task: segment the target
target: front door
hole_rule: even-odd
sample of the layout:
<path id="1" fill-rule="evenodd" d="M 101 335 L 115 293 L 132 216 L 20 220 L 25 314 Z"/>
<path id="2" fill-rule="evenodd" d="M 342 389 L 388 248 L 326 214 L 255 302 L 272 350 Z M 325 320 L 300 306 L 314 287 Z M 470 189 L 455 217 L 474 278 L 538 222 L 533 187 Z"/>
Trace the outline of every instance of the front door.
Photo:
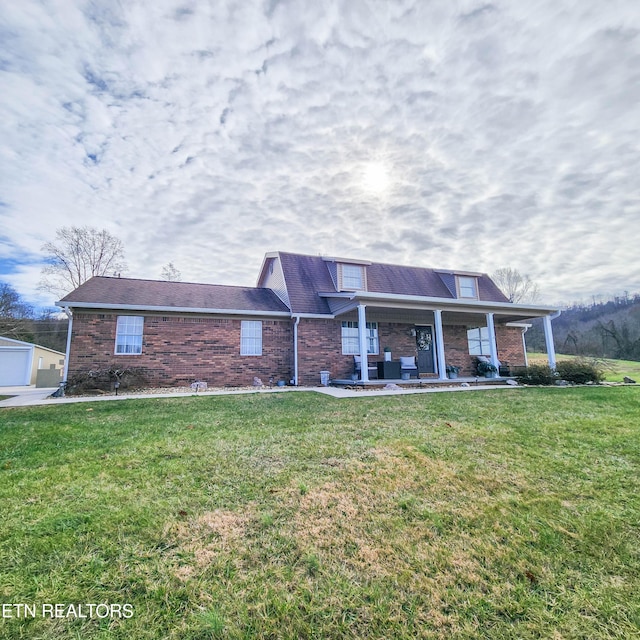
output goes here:
<path id="1" fill-rule="evenodd" d="M 435 373 L 434 345 L 433 344 L 433 328 L 430 326 L 416 326 L 416 333 L 417 363 L 419 373 Z"/>

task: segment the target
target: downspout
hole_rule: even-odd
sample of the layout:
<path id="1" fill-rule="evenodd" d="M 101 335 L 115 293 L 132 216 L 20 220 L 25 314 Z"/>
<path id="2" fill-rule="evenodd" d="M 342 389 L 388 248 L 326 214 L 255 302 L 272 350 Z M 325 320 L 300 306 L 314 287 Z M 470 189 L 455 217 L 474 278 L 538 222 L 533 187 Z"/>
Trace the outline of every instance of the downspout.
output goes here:
<path id="1" fill-rule="evenodd" d="M 525 335 L 529 328 L 529 326 L 527 326 L 523 328 L 522 333 L 522 342 L 524 358 L 524 362 L 525 368 L 529 366 L 526 346 L 526 342 Z"/>
<path id="2" fill-rule="evenodd" d="M 66 348 L 65 362 L 63 372 L 63 384 L 66 385 L 68 376 L 68 369 L 69 365 L 70 353 L 72 331 L 73 319 L 73 315 L 69 307 L 64 307 L 64 311 L 67 316 L 69 321 Z"/>
<path id="3" fill-rule="evenodd" d="M 294 386 L 298 386 L 298 379 L 299 375 L 298 370 L 298 327 L 300 320 L 300 316 L 296 316 L 294 325 L 293 329 L 294 353 L 294 375 L 293 382 Z"/>
<path id="4" fill-rule="evenodd" d="M 558 311 L 543 317 L 545 341 L 550 369 L 556 369 L 556 359 L 555 348 L 553 340 L 553 333 L 551 325 L 551 321 L 561 315 L 561 310 Z"/>

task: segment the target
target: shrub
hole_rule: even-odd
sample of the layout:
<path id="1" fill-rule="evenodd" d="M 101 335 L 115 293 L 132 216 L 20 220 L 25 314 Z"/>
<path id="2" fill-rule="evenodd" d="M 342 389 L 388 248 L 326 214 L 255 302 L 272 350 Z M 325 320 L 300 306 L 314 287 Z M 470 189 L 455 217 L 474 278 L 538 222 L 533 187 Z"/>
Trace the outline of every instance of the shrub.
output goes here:
<path id="1" fill-rule="evenodd" d="M 562 360 L 557 363 L 555 372 L 547 365 L 531 365 L 517 376 L 518 381 L 524 384 L 539 385 L 552 385 L 558 380 L 564 380 L 568 382 L 576 384 L 597 383 L 603 380 L 604 374 L 601 368 L 596 363 L 581 359 L 573 359 L 569 360 Z"/>
<path id="2" fill-rule="evenodd" d="M 491 363 L 480 360 L 477 363 L 477 373 L 480 375 L 485 375 L 486 373 L 490 373 L 497 372 L 497 367 Z"/>
<path id="3" fill-rule="evenodd" d="M 534 364 L 528 366 L 517 378 L 518 382 L 525 384 L 538 385 L 550 385 L 554 384 L 558 377 L 554 371 L 547 365 L 538 365 Z"/>
<path id="4" fill-rule="evenodd" d="M 112 367 L 107 369 L 97 369 L 80 371 L 69 377 L 66 388 L 67 394 L 80 394 L 91 391 L 112 391 L 115 387 L 115 383 L 120 382 L 119 389 L 137 388 L 144 387 L 146 383 L 146 377 L 143 368 L 120 368 Z"/>
<path id="5" fill-rule="evenodd" d="M 556 368 L 559 378 L 576 384 L 597 383 L 602 381 L 604 376 L 602 369 L 593 362 L 582 359 L 572 359 L 559 361 Z"/>

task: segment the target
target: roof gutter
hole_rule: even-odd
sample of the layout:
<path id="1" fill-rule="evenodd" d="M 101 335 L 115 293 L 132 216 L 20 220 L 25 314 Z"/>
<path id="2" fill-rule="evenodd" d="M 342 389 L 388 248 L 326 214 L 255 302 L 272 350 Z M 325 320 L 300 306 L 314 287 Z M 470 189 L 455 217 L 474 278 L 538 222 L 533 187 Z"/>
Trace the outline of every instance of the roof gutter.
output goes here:
<path id="1" fill-rule="evenodd" d="M 171 307 L 147 305 L 114 304 L 65 301 L 59 301 L 54 304 L 65 308 L 118 310 L 127 311 L 139 311 L 175 313 L 189 313 L 213 315 L 256 316 L 282 317 L 287 318 L 291 317 L 290 311 L 269 311 L 233 309 L 223 309 L 180 307 Z"/>

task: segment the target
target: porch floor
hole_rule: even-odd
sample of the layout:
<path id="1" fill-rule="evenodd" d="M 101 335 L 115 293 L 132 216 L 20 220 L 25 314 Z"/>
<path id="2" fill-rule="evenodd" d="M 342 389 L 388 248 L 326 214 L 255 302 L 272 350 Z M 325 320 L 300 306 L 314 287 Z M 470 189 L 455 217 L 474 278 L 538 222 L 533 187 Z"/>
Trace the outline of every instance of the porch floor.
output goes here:
<path id="1" fill-rule="evenodd" d="M 453 379 L 426 378 L 394 379 L 374 379 L 364 382 L 360 380 L 342 379 L 330 379 L 329 386 L 344 387 L 366 388 L 369 389 L 382 388 L 388 384 L 394 384 L 400 387 L 415 388 L 445 386 L 459 386 L 464 383 L 471 386 L 506 385 L 508 380 L 515 378 L 510 377 L 505 377 L 487 378 L 479 376 L 471 377 L 460 377 Z"/>

